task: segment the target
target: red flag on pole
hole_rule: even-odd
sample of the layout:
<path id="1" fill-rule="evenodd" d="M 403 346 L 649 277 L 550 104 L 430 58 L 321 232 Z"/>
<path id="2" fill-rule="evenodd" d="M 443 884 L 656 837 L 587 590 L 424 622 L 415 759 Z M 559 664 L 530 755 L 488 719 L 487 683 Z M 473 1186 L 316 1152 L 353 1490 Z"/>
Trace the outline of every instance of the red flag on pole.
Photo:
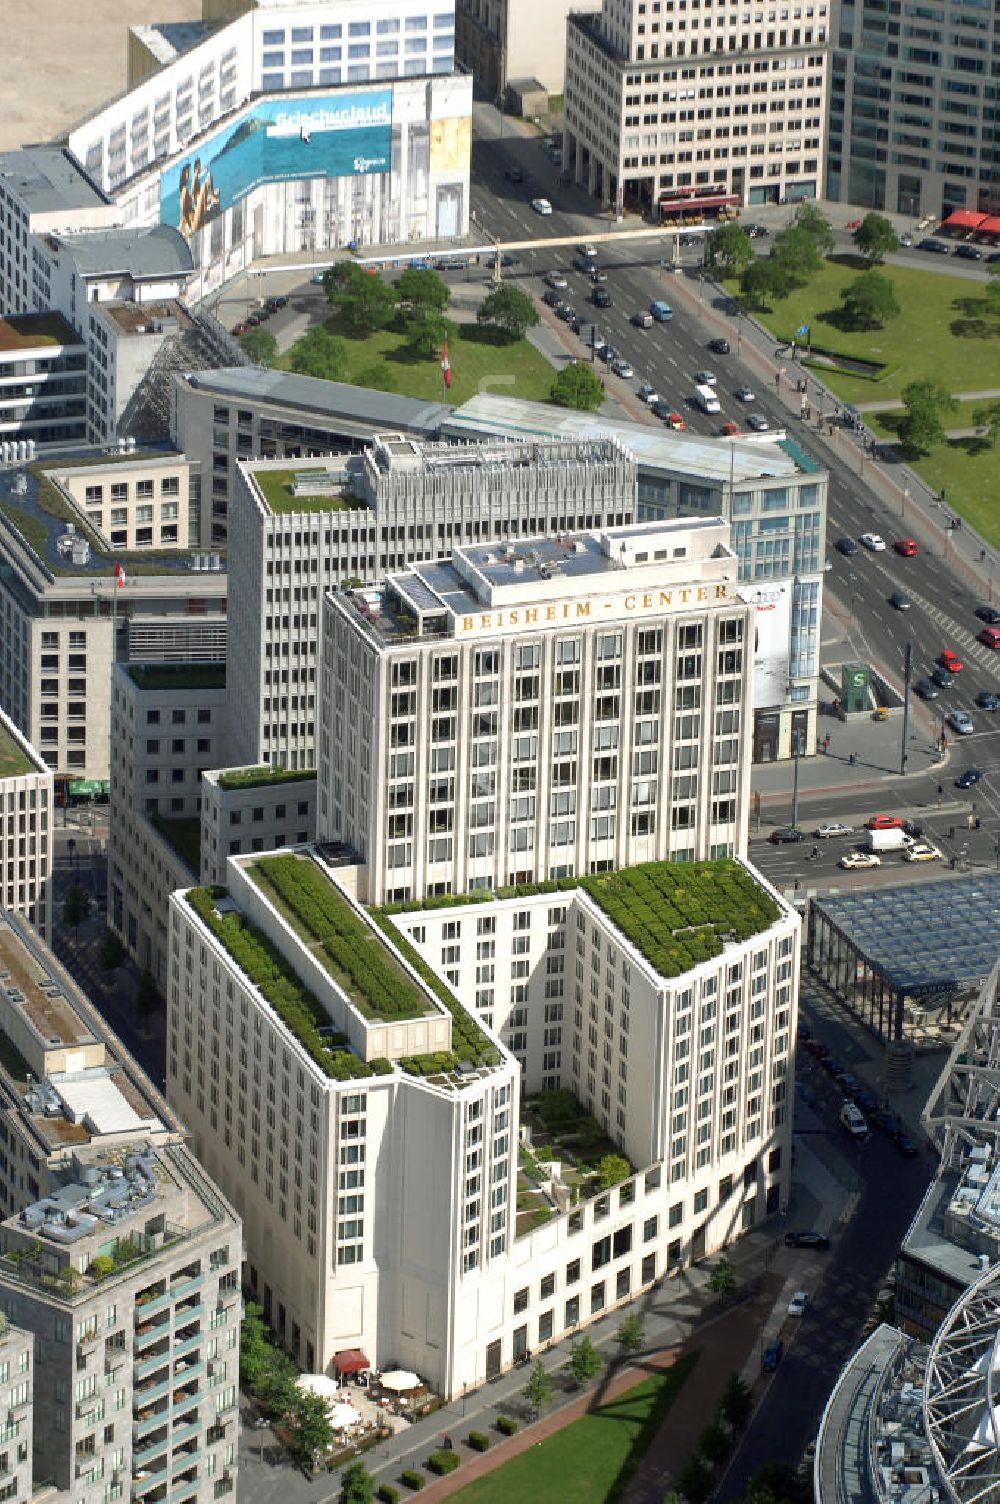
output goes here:
<path id="1" fill-rule="evenodd" d="M 446 388 L 450 388 L 451 382 L 451 368 L 448 354 L 447 337 L 445 336 L 443 342 L 441 358 L 441 366 L 443 381 Z"/>
<path id="2" fill-rule="evenodd" d="M 126 582 L 126 573 L 123 565 L 116 563 L 114 569 L 117 588 L 123 587 Z"/>

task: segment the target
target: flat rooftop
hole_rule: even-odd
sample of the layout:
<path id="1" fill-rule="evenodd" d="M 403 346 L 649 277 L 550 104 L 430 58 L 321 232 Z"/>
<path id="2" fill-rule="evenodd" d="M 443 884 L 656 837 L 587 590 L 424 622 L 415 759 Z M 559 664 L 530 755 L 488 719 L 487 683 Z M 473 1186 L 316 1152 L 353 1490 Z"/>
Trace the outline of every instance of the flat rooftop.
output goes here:
<path id="1" fill-rule="evenodd" d="M 202 41 L 208 34 L 209 29 L 204 22 L 196 20 L 184 20 L 173 22 L 161 22 L 138 25 L 131 28 L 161 66 L 165 66 Z"/>
<path id="2" fill-rule="evenodd" d="M 944 1171 L 931 1182 L 901 1245 L 901 1253 L 920 1262 L 955 1283 L 964 1286 L 972 1284 L 982 1273 L 978 1251 L 971 1247 L 963 1247 L 947 1235 L 945 1228 L 945 1215 L 962 1187 L 965 1176 L 961 1172 L 949 1169 Z M 994 1228 L 992 1240 L 994 1255 L 1000 1231 Z"/>
<path id="3" fill-rule="evenodd" d="M 386 435 L 377 438 L 363 455 L 366 472 L 374 479 L 376 486 L 397 480 L 405 485 L 412 476 L 479 476 L 489 472 L 506 474 L 513 470 L 541 472 L 546 468 L 575 464 L 594 465 L 618 462 L 624 458 L 621 445 L 612 437 L 580 438 L 539 438 L 532 442 L 522 438 L 496 438 L 461 444 L 450 441 L 427 441 L 403 435 Z"/>
<path id="4" fill-rule="evenodd" d="M 226 665 L 222 663 L 151 663 L 145 664 L 132 663 L 123 666 L 123 670 L 141 691 L 180 691 L 218 689 L 226 687 Z"/>
<path id="5" fill-rule="evenodd" d="M 97 1037 L 89 1022 L 78 1013 L 64 989 L 63 979 L 55 972 L 46 950 L 27 928 L 5 917 L 0 923 L 0 1027 L 6 1014 L 24 1021 L 42 1050 L 95 1043 Z"/>
<path id="6" fill-rule="evenodd" d="M 60 146 L 24 146 L 0 154 L 0 175 L 31 213 L 53 213 L 57 211 L 108 205 L 109 201 L 67 151 Z"/>
<path id="7" fill-rule="evenodd" d="M 24 352 L 32 349 L 67 346 L 83 350 L 85 346 L 84 340 L 58 312 L 38 312 L 0 318 L 0 353 Z"/>
<path id="8" fill-rule="evenodd" d="M 909 885 L 865 890 L 814 900 L 814 908 L 859 950 L 891 987 L 917 997 L 957 984 L 985 980 L 998 960 L 1000 920 L 1000 873 L 985 873 L 921 884 L 918 904 Z"/>
<path id="9" fill-rule="evenodd" d="M 447 405 L 261 367 L 229 367 L 190 373 L 183 378 L 192 389 L 207 392 L 221 400 L 257 402 L 288 411 L 292 422 L 310 417 L 334 431 L 371 438 L 373 431 L 408 432 L 425 435 L 436 433 L 442 418 L 453 410 Z"/>
<path id="10" fill-rule="evenodd" d="M 69 250 L 83 275 L 107 275 L 116 274 L 145 279 L 159 277 L 170 279 L 188 275 L 193 269 L 193 258 L 190 246 L 182 234 L 173 226 L 161 224 L 148 228 L 125 227 L 75 232 L 58 238 Z"/>
<path id="11" fill-rule="evenodd" d="M 557 437 L 568 440 L 615 438 L 633 456 L 641 468 L 678 472 L 722 485 L 748 483 L 764 476 L 793 477 L 803 468 L 775 434 L 759 439 L 707 438 L 628 421 L 617 421 L 532 401 L 482 393 L 457 408 L 447 410 L 441 424 L 441 433 L 455 438 L 516 437 L 526 438 Z"/>
<path id="12" fill-rule="evenodd" d="M 244 469 L 255 484 L 262 499 L 273 515 L 312 512 L 321 513 L 350 510 L 365 510 L 368 504 L 356 491 L 356 478 L 361 462 L 356 457 L 352 465 L 348 457 L 335 457 L 328 460 L 313 459 L 292 465 L 275 465 L 271 462 L 244 462 Z"/>

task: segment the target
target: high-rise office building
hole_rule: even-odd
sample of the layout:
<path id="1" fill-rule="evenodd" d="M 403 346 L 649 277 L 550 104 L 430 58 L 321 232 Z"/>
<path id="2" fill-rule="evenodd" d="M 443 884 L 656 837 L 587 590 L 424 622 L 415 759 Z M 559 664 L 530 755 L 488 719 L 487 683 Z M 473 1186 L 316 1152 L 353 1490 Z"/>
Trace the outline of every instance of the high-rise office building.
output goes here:
<path id="1" fill-rule="evenodd" d="M 663 858 L 681 862 L 745 851 L 749 794 L 753 611 L 737 594 L 737 563 L 722 519 L 699 519 L 454 549 L 450 559 L 412 566 L 377 589 L 331 593 L 324 608 L 317 839 L 347 843 L 363 865 L 362 890 L 367 901 L 401 900 L 605 870 Z"/>

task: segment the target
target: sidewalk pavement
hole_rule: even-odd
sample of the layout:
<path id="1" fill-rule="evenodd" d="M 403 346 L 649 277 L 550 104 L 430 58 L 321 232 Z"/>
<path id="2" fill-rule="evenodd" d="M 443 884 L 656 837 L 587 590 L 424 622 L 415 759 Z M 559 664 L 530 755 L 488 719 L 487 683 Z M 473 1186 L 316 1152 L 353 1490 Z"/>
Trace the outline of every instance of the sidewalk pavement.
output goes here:
<path id="1" fill-rule="evenodd" d="M 875 412 L 897 410 L 903 410 L 902 398 L 883 400 L 852 404 L 857 412 Z M 968 401 L 991 400 L 1000 398 L 1000 389 L 987 389 L 983 390 L 956 392 L 951 394 L 955 401 Z"/>

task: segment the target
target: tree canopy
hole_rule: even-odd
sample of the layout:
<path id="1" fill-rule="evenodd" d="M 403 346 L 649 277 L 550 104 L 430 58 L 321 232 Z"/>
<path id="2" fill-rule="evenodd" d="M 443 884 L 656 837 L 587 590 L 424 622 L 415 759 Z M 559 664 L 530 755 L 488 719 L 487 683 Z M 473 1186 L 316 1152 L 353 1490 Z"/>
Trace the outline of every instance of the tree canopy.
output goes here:
<path id="1" fill-rule="evenodd" d="M 784 271 L 791 282 L 802 282 L 819 270 L 822 263 L 822 252 L 816 236 L 805 226 L 796 223 L 779 233 L 775 239 L 770 258 Z"/>
<path id="2" fill-rule="evenodd" d="M 869 212 L 855 231 L 853 237 L 855 246 L 863 257 L 873 264 L 881 263 L 886 254 L 899 248 L 899 242 L 890 220 L 886 217 L 875 212 Z"/>
<path id="3" fill-rule="evenodd" d="M 553 382 L 550 391 L 550 400 L 557 405 L 587 411 L 594 411 L 602 405 L 605 395 L 603 384 L 591 366 L 577 360 L 568 364 L 561 370 Z"/>
<path id="4" fill-rule="evenodd" d="M 346 341 L 340 336 L 332 334 L 324 325 L 317 325 L 310 329 L 294 346 L 290 359 L 291 368 L 297 373 L 328 380 L 336 381 L 342 379 L 347 361 L 348 349 Z"/>
<path id="5" fill-rule="evenodd" d="M 772 258 L 755 258 L 742 272 L 740 281 L 743 294 L 750 308 L 762 308 L 771 301 L 787 297 L 791 290 L 792 280 L 784 266 Z"/>
<path id="6" fill-rule="evenodd" d="M 278 346 L 276 337 L 268 330 L 258 327 L 247 330 L 239 338 L 240 345 L 253 361 L 263 365 L 274 366 L 278 357 Z"/>
<path id="7" fill-rule="evenodd" d="M 710 264 L 722 266 L 734 273 L 741 272 L 754 258 L 752 243 L 746 231 L 734 220 L 722 225 L 711 234 L 708 243 L 708 258 Z"/>
<path id="8" fill-rule="evenodd" d="M 829 254 L 834 249 L 835 243 L 833 232 L 829 222 L 814 201 L 803 200 L 797 206 L 792 223 L 792 228 L 806 231 L 811 237 L 821 255 Z"/>
<path id="9" fill-rule="evenodd" d="M 936 382 L 923 380 L 911 383 L 904 389 L 902 396 L 906 414 L 899 427 L 899 438 L 904 450 L 911 454 L 925 452 L 944 440 L 943 414 L 954 409 L 956 405 L 950 394 Z"/>
<path id="10" fill-rule="evenodd" d="M 575 1382 L 581 1386 L 597 1376 L 604 1364 L 604 1360 L 589 1337 L 585 1335 L 579 1338 L 572 1344 L 569 1363 L 569 1371 Z"/>
<path id="11" fill-rule="evenodd" d="M 900 315 L 901 307 L 895 296 L 893 284 L 884 274 L 872 269 L 860 275 L 841 293 L 844 313 L 854 328 L 868 330 L 882 327 L 888 321 Z"/>
<path id="12" fill-rule="evenodd" d="M 346 327 L 359 334 L 386 327 L 395 316 L 397 296 L 396 290 L 352 261 L 342 261 L 325 271 L 323 284 L 331 305 Z"/>
<path id="13" fill-rule="evenodd" d="M 522 339 L 529 328 L 539 324 L 539 315 L 531 299 L 520 289 L 508 283 L 502 283 L 487 295 L 477 310 L 477 320 L 479 324 L 496 328 L 513 340 Z"/>

